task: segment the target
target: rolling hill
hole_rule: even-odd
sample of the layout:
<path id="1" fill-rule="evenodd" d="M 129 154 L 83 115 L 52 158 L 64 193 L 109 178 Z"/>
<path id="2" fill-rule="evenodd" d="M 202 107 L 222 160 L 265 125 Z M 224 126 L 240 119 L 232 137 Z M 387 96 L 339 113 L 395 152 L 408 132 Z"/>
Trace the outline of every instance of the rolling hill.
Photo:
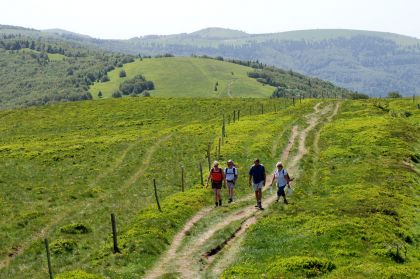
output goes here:
<path id="1" fill-rule="evenodd" d="M 153 55 L 168 53 L 187 56 L 194 54 L 199 55 L 220 56 L 243 60 L 258 60 L 264 63 L 330 81 L 345 88 L 375 96 L 384 96 L 391 91 L 398 91 L 402 94 L 408 96 L 420 93 L 420 40 L 416 38 L 390 33 L 355 30 L 306 30 L 267 34 L 248 34 L 240 31 L 218 28 L 208 28 L 193 33 L 162 36 L 147 36 L 123 40 L 101 40 L 75 35 L 65 35 L 65 38 L 100 47 L 107 50 L 118 51 L 132 54 Z M 56 32 L 51 34 L 57 35 L 60 33 Z"/>
<path id="2" fill-rule="evenodd" d="M 207 56 L 201 57 L 177 57 L 137 58 L 131 55 L 105 51 L 92 44 L 88 45 L 63 37 L 79 35 L 61 30 L 54 30 L 43 32 L 29 29 L 0 26 L 0 104 L 0 108 L 8 108 L 47 104 L 62 101 L 90 100 L 97 97 L 100 90 L 103 99 L 109 97 L 118 90 L 122 82 L 129 82 L 137 75 L 144 75 L 149 82 L 155 84 L 155 89 L 151 95 L 158 97 L 270 97 L 277 87 L 282 87 L 289 97 L 319 97 L 324 96 L 347 97 L 351 92 L 315 78 L 309 78 L 294 72 L 268 67 L 261 63 L 235 60 L 213 59 Z M 263 71 L 270 74 L 262 76 L 248 74 Z M 205 36 L 222 36 L 221 32 L 205 34 Z M 122 78 L 118 77 L 121 71 L 125 71 L 126 76 Z M 85 40 L 86 36 L 78 36 Z M 47 35 L 52 31 L 54 35 Z"/>
<path id="3" fill-rule="evenodd" d="M 384 96 L 391 91 L 398 91 L 403 95 L 408 96 L 420 94 L 420 40 L 416 38 L 390 33 L 356 30 L 305 30 L 266 34 L 248 34 L 241 31 L 219 28 L 207 28 L 189 34 L 185 33 L 172 35 L 151 35 L 124 40 L 102 40 L 62 30 L 53 29 L 44 31 L 8 26 L 0 26 L 0 33 L 29 35 L 39 37 L 59 38 L 71 42 L 115 52 L 120 52 L 135 55 L 151 56 L 169 53 L 180 56 L 203 55 L 243 60 L 257 60 L 266 64 L 297 72 L 329 81 L 353 91 L 361 92 L 374 96 Z"/>
<path id="4" fill-rule="evenodd" d="M 112 93 L 118 90 L 121 83 L 128 79 L 140 74 L 144 75 L 147 79 L 153 81 L 155 88 L 151 93 L 152 96 L 161 97 L 202 97 L 206 98 L 213 97 L 270 97 L 275 88 L 271 86 L 266 86 L 247 76 L 247 74 L 252 68 L 236 64 L 211 59 L 180 57 L 161 57 L 163 58 L 137 59 L 135 62 L 126 64 L 120 69 L 115 69 L 108 74 L 110 81 L 95 83 L 90 89 L 91 94 L 96 98 L 100 90 L 104 97 L 110 97 Z M 126 71 L 127 77 L 122 78 L 118 77 L 121 70 Z"/>

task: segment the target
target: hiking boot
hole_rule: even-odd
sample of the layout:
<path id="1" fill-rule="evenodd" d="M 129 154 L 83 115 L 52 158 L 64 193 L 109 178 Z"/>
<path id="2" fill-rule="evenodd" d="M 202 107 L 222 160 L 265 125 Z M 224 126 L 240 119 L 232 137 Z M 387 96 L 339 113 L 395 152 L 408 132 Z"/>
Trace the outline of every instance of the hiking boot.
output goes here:
<path id="1" fill-rule="evenodd" d="M 277 204 L 279 201 L 278 197 L 275 201 Z"/>
<path id="2" fill-rule="evenodd" d="M 228 201 L 228 203 L 232 203 L 233 201 L 233 199 L 231 197 Z"/>
<path id="3" fill-rule="evenodd" d="M 219 200 L 219 206 L 222 206 L 222 200 Z"/>
<path id="4" fill-rule="evenodd" d="M 218 207 L 219 203 L 218 205 L 218 202 L 215 202 L 215 207 Z"/>
<path id="5" fill-rule="evenodd" d="M 259 208 L 259 205 L 257 204 L 253 207 L 258 208 Z"/>
<path id="6" fill-rule="evenodd" d="M 288 202 L 285 198 L 284 200 L 284 204 L 286 204 L 287 206 Z"/>

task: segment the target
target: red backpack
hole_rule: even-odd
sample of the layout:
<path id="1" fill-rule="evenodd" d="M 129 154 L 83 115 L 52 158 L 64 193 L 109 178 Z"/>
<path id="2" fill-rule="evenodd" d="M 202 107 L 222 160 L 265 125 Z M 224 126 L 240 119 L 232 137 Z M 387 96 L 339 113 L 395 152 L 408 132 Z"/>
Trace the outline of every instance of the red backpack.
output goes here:
<path id="1" fill-rule="evenodd" d="M 223 180 L 223 175 L 222 170 L 220 167 L 219 170 L 220 171 L 216 172 L 213 167 L 211 170 L 211 180 L 214 182 L 222 182 Z"/>

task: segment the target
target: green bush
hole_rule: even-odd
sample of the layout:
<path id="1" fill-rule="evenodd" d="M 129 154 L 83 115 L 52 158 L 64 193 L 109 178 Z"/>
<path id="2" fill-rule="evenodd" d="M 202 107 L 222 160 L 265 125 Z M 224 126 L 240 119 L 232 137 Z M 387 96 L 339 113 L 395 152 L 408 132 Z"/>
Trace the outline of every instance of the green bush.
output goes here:
<path id="1" fill-rule="evenodd" d="M 58 279 L 103 279 L 104 277 L 100 275 L 88 273 L 82 270 L 75 270 L 67 272 L 66 272 L 59 274 L 54 278 Z"/>
<path id="2" fill-rule="evenodd" d="M 91 232 L 91 229 L 87 226 L 81 223 L 74 223 L 62 227 L 60 228 L 60 232 L 70 234 L 85 234 Z"/>
<path id="3" fill-rule="evenodd" d="M 71 252 L 77 247 L 77 243 L 75 241 L 67 239 L 60 239 L 53 241 L 50 245 L 50 249 L 52 253 L 57 254 L 61 254 L 69 252 Z"/>
<path id="4" fill-rule="evenodd" d="M 294 274 L 300 274 L 305 276 L 310 277 L 318 276 L 331 271 L 336 268 L 335 264 L 328 260 L 315 257 L 298 256 L 294 256 L 287 259 L 281 258 L 277 259 L 269 268 L 269 273 L 278 274 L 282 274 L 288 272 L 294 272 Z"/>

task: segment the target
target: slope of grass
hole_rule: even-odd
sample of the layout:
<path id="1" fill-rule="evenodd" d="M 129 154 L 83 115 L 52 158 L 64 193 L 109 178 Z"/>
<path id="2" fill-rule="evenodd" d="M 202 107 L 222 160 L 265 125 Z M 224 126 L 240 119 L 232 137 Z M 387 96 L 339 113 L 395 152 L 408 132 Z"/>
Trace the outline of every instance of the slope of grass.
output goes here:
<path id="1" fill-rule="evenodd" d="M 270 86 L 263 86 L 254 80 L 248 77 L 246 74 L 254 69 L 242 66 L 217 60 L 186 57 L 164 57 L 166 58 L 138 59 L 132 63 L 127 64 L 121 69 L 116 69 L 108 74 L 110 81 L 102 83 L 96 83 L 89 89 L 95 99 L 100 91 L 103 93 L 104 97 L 110 97 L 114 91 L 118 90 L 119 86 L 124 80 L 132 78 L 136 75 L 140 74 L 144 75 L 147 79 L 154 82 L 156 89 L 151 92 L 152 96 L 161 97 L 238 97 L 269 97 L 272 93 L 274 88 Z M 126 72 L 128 77 L 120 78 L 119 74 L 123 68 Z M 218 82 L 217 91 L 213 90 Z"/>
<path id="2" fill-rule="evenodd" d="M 0 171 L 1 202 L 0 241 L 1 264 L 11 254 L 17 254 L 6 267 L 0 269 L 0 278 L 24 278 L 30 273 L 32 278 L 42 278 L 46 276 L 45 257 L 42 239 L 48 237 L 54 252 L 52 258 L 55 274 L 74 270 L 62 276 L 81 273 L 77 269 L 113 277 L 137 278 L 156 258 L 185 219 L 211 199 L 211 193 L 194 187 L 200 184 L 199 163 L 203 165 L 205 175 L 207 169 L 206 146 L 211 143 L 211 159 L 216 158 L 215 148 L 221 131 L 222 113 L 226 118 L 228 136 L 221 150 L 221 159 L 234 158 L 244 174 L 253 157 L 260 156 L 263 161 L 272 161 L 271 152 L 273 145 L 284 145 L 277 132 L 284 129 L 283 122 L 276 122 L 275 118 L 297 116 L 312 104 L 310 100 L 304 101 L 299 109 L 285 109 L 290 106 L 290 100 L 246 99 L 175 99 L 153 98 L 124 98 L 85 102 L 78 102 L 0 112 L 0 160 L 2 167 Z M 110 212 L 116 213 L 123 255 L 112 255 L 109 248 L 111 243 L 109 217 Z M 171 216 L 156 214 L 153 193 L 152 179 L 156 179 L 164 213 L 171 209 Z M 230 130 L 235 128 L 232 119 L 233 110 L 240 110 L 244 134 L 229 138 Z M 185 194 L 181 193 L 181 166 L 185 169 Z M 145 234 L 150 237 L 149 242 L 141 242 L 132 236 L 141 236 Z M 265 116 L 260 116 L 260 105 L 264 105 Z M 156 231 L 165 231 L 165 235 L 155 234 Z M 241 183 L 245 184 L 246 176 L 242 176 Z M 245 192 L 245 188 L 238 191 L 239 195 Z M 270 128 L 261 132 L 265 125 Z"/>
<path id="3" fill-rule="evenodd" d="M 420 269 L 418 240 L 420 233 L 418 213 L 420 186 L 418 157 L 420 153 L 419 131 L 420 115 L 419 111 L 408 99 L 398 101 L 381 101 L 396 109 L 412 112 L 410 117 L 398 116 L 376 107 L 373 102 L 344 102 L 338 117 L 322 128 L 320 136 L 320 154 L 312 153 L 306 159 L 301 177 L 296 183 L 296 189 L 290 205 L 285 207 L 281 204 L 272 208 L 263 219 L 251 229 L 245 239 L 236 263 L 224 272 L 224 278 L 277 278 L 281 276 L 285 278 L 304 278 L 318 276 L 325 278 L 418 278 Z"/>

